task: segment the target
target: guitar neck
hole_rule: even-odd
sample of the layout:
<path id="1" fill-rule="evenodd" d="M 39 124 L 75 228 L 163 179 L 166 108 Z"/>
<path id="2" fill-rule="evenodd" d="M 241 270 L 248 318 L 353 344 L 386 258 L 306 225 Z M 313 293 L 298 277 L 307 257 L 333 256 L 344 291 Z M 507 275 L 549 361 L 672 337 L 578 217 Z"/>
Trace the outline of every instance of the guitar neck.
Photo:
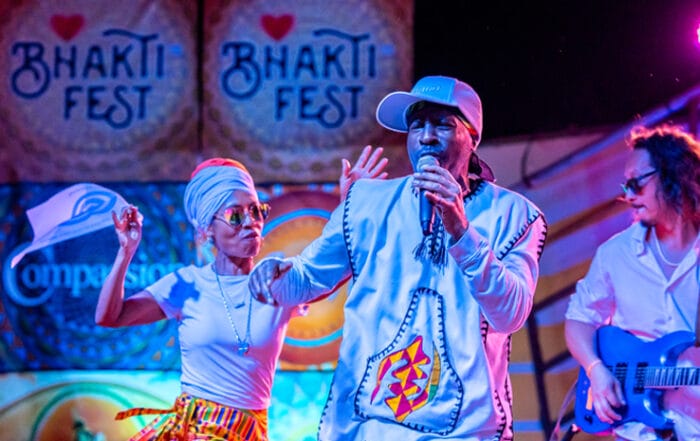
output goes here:
<path id="1" fill-rule="evenodd" d="M 688 386 L 700 384 L 700 368 L 694 367 L 660 367 L 651 366 L 646 368 L 644 373 L 638 372 L 637 375 L 643 375 L 645 388 L 674 388 L 680 386 Z"/>

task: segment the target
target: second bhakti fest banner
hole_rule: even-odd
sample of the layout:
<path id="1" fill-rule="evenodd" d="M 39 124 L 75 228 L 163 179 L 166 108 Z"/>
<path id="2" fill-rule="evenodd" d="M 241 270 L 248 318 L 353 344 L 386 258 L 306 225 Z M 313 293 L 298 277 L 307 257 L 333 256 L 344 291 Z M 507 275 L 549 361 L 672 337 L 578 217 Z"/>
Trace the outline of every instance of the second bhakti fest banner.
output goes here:
<path id="1" fill-rule="evenodd" d="M 375 109 L 380 100 L 391 91 L 410 88 L 412 80 L 413 38 L 413 5 L 402 0 L 309 0 L 294 2 L 280 2 L 276 0 L 205 0 L 203 78 L 204 83 L 203 134 L 205 156 L 232 156 L 243 161 L 258 182 L 304 182 L 337 181 L 341 158 L 355 158 L 365 144 L 395 146 L 386 150 L 392 168 L 399 170 L 406 162 L 402 138 L 379 126 L 375 119 Z"/>
<path id="2" fill-rule="evenodd" d="M 0 4 L 0 182 L 40 181 L 45 182 L 186 180 L 198 152 L 197 125 L 197 58 L 195 54 L 197 2 L 172 0 L 131 0 L 124 2 L 85 0 L 19 0 Z"/>

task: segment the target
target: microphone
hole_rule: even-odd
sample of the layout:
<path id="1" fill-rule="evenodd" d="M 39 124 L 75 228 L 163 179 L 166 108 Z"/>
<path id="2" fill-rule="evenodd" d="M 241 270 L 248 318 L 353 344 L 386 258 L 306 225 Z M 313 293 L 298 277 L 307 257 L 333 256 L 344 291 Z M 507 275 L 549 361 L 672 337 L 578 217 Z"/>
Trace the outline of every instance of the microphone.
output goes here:
<path id="1" fill-rule="evenodd" d="M 426 198 L 424 190 L 420 190 L 419 199 L 419 217 L 421 226 L 424 236 L 427 236 L 431 234 L 433 226 L 434 214 L 434 208 L 432 203 Z M 425 166 L 432 165 L 439 165 L 439 162 L 437 158 L 431 154 L 425 153 L 420 156 L 416 168 L 418 172 L 422 171 Z"/>

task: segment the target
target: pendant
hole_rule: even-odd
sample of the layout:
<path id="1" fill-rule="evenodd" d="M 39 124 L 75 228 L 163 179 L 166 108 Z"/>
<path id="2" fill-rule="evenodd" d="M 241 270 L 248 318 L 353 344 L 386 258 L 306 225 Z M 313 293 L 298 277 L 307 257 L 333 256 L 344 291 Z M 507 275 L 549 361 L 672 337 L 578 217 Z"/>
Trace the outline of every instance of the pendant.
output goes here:
<path id="1" fill-rule="evenodd" d="M 249 344 L 246 342 L 244 342 L 238 345 L 237 351 L 239 355 L 244 356 L 249 352 Z"/>

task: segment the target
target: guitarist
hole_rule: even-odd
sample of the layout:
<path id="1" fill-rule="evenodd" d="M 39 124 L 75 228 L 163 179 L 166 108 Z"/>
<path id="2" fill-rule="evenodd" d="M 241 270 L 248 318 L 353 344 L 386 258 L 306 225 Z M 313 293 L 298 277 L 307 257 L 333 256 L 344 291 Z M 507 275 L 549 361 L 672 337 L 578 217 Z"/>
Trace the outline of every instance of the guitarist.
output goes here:
<path id="1" fill-rule="evenodd" d="M 700 235 L 700 145 L 695 138 L 678 127 L 664 125 L 656 128 L 634 128 L 629 139 L 631 149 L 626 160 L 623 185 L 624 199 L 632 209 L 635 222 L 628 228 L 609 239 L 598 248 L 587 274 L 578 282 L 566 312 L 565 331 L 567 345 L 574 358 L 583 366 L 591 384 L 590 397 L 595 414 L 602 422 L 613 424 L 617 439 L 641 440 L 668 439 L 674 435 L 666 430 L 662 433 L 640 423 L 632 421 L 617 425 L 622 419 L 618 408 L 626 404 L 622 386 L 598 356 L 594 344 L 595 331 L 602 325 L 612 325 L 628 331 L 644 341 L 652 341 L 678 330 L 696 332 L 698 316 Z M 669 405 L 666 398 L 665 415 L 674 421 L 675 437 L 680 440 L 700 439 L 700 398 L 689 395 L 677 400 L 678 404 Z M 685 352 L 692 355 L 700 352 L 699 348 L 690 348 Z M 700 366 L 700 357 L 695 357 L 694 366 Z"/>

